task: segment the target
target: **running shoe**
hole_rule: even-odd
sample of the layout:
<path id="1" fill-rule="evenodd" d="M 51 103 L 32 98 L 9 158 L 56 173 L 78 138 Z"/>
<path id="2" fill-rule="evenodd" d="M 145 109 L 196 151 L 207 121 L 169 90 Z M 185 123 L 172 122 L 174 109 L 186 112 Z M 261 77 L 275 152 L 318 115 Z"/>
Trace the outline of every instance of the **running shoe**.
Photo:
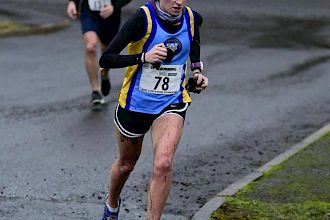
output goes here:
<path id="1" fill-rule="evenodd" d="M 100 110 L 102 106 L 105 102 L 105 101 L 101 95 L 98 91 L 93 91 L 91 97 L 91 106 L 92 110 Z"/>
<path id="2" fill-rule="evenodd" d="M 101 76 L 101 91 L 104 96 L 105 96 L 109 95 L 111 88 L 111 83 L 108 77 L 109 76 Z"/>
<path id="3" fill-rule="evenodd" d="M 120 207 L 121 203 L 121 198 L 119 198 L 118 203 L 118 205 L 116 209 L 114 210 L 116 211 L 111 211 L 109 210 L 106 202 L 105 203 L 103 216 L 102 220 L 117 220 L 119 219 L 118 215 L 119 216 Z"/>

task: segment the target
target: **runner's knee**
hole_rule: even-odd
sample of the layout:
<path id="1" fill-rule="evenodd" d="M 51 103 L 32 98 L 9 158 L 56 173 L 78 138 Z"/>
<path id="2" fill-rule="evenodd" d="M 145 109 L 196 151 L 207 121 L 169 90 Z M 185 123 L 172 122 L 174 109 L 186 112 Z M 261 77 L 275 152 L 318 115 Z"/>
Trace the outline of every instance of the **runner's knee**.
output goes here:
<path id="1" fill-rule="evenodd" d="M 86 51 L 87 54 L 96 55 L 97 51 L 97 44 L 95 43 L 87 43 L 85 47 Z"/>
<path id="2" fill-rule="evenodd" d="M 168 155 L 163 155 L 158 157 L 157 157 L 154 162 L 154 176 L 163 176 L 171 172 L 172 168 L 172 161 Z"/>
<path id="3" fill-rule="evenodd" d="M 125 161 L 120 161 L 120 171 L 126 174 L 127 174 L 131 173 L 134 169 L 136 162 L 137 161 L 133 161 L 123 160 Z"/>

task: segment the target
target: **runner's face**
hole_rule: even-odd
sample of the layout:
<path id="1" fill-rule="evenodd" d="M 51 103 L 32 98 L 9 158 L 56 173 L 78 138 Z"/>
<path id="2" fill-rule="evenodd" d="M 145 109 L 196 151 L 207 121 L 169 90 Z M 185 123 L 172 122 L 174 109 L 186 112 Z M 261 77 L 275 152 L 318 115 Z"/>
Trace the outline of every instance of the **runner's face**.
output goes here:
<path id="1" fill-rule="evenodd" d="M 184 6 L 185 2 L 185 0 L 160 0 L 160 5 L 161 9 L 174 16 L 176 16 L 180 14 Z"/>

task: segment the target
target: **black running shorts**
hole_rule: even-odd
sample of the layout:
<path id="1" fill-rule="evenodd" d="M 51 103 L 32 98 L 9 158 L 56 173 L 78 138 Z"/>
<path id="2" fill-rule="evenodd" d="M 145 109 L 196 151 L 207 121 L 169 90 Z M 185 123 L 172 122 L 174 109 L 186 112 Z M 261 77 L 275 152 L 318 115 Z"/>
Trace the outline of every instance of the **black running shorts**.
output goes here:
<path id="1" fill-rule="evenodd" d="M 117 127 L 121 133 L 123 135 L 131 138 L 135 138 L 143 135 L 148 132 L 152 124 L 155 120 L 163 115 L 168 114 L 176 114 L 180 116 L 185 120 L 186 111 L 190 103 L 178 103 L 176 104 L 171 104 L 158 114 L 151 114 L 136 112 L 131 111 L 123 108 L 118 104 L 116 108 L 114 121 Z"/>
<path id="2" fill-rule="evenodd" d="M 91 31 L 95 32 L 98 36 L 100 40 L 104 45 L 108 45 L 116 35 L 118 32 L 120 25 L 121 16 L 121 12 L 119 11 L 116 12 L 108 18 L 104 19 L 99 15 L 99 12 L 92 12 L 87 9 L 82 8 L 80 17 L 81 25 L 82 32 L 83 34 L 89 31 Z"/>

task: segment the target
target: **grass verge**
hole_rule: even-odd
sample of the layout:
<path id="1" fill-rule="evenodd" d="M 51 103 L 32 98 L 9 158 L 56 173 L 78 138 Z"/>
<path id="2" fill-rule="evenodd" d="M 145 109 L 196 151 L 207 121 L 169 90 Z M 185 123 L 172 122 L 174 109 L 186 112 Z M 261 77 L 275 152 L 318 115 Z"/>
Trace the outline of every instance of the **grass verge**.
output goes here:
<path id="1" fill-rule="evenodd" d="M 56 23 L 42 24 L 41 25 L 27 24 L 18 23 L 11 21 L 0 21 L 0 37 L 17 36 L 24 36 L 36 34 L 43 34 L 52 33 L 52 32 L 61 30 L 68 27 L 69 26 L 69 22 L 67 19 L 63 19 L 63 20 Z"/>
<path id="2" fill-rule="evenodd" d="M 0 24 L 0 34 L 5 34 L 10 32 L 19 30 L 24 29 L 28 29 L 32 27 L 31 25 L 21 24 L 10 21 L 1 21 Z"/>
<path id="3" fill-rule="evenodd" d="M 227 197 L 225 203 L 215 212 L 211 215 L 210 220 L 330 220 L 330 132 L 313 143 L 285 162 L 275 167 L 268 172 L 261 178 L 250 184 L 232 197 Z"/>

